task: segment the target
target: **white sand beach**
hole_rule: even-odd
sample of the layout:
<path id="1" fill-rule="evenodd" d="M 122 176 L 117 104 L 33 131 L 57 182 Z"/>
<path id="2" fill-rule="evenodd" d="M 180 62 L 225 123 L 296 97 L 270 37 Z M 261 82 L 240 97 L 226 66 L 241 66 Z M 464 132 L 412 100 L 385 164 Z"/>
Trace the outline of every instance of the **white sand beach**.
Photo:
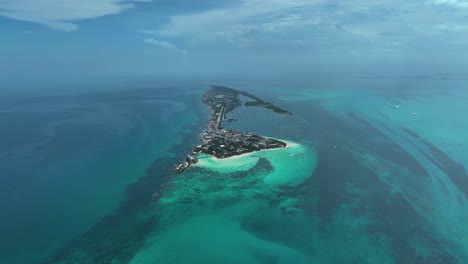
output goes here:
<path id="1" fill-rule="evenodd" d="M 297 185 L 312 174 L 316 166 L 317 160 L 315 152 L 296 142 L 281 140 L 288 144 L 283 148 L 270 149 L 247 153 L 222 159 L 206 155 L 199 155 L 200 161 L 193 166 L 223 173 L 230 173 L 249 170 L 255 166 L 261 158 L 267 159 L 273 167 L 273 171 L 264 177 L 264 182 L 279 185 L 285 184 L 292 185 Z"/>

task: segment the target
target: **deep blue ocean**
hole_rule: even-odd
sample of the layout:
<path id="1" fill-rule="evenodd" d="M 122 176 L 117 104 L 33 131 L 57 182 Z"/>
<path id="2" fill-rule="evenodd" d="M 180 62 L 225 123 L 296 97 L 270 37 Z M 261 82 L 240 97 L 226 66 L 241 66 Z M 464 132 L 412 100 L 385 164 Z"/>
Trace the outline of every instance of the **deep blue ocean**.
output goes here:
<path id="1" fill-rule="evenodd" d="M 153 89 L 147 89 L 144 82 L 125 85 L 108 82 L 100 82 L 85 88 L 91 83 L 64 83 L 36 86 L 32 84 L 23 84 L 6 91 L 1 98 L 0 115 L 2 126 L 0 130 L 0 207 L 2 212 L 0 222 L 0 258 L 2 263 L 32 263 L 44 257 L 86 231 L 108 214 L 112 213 L 125 198 L 128 186 L 144 176 L 147 170 L 155 160 L 172 155 L 170 149 L 185 138 L 183 131 L 199 118 L 191 108 L 192 101 L 198 97 L 191 87 L 177 86 L 176 90 L 159 86 Z"/>
<path id="2" fill-rule="evenodd" d="M 465 168 L 468 163 L 467 80 L 348 79 L 302 82 L 243 80 L 157 80 L 147 79 L 32 81 L 8 80 L 0 95 L 0 263 L 16 264 L 29 263 L 351 263 L 463 263 L 468 259 L 468 176 Z M 209 115 L 199 98 L 213 82 L 253 93 L 292 112 L 293 116 L 282 116 L 264 109 L 243 107 L 231 114 L 240 120 L 228 126 L 299 143 L 316 154 L 308 158 L 317 166 L 302 183 L 294 187 L 271 189 L 248 181 L 275 169 L 275 165 L 261 159 L 257 165 L 248 171 L 233 175 L 198 171 L 175 175 L 169 169 L 184 157 L 186 150 L 198 143 L 198 135 Z M 236 188 L 237 198 L 231 197 L 232 188 Z"/>

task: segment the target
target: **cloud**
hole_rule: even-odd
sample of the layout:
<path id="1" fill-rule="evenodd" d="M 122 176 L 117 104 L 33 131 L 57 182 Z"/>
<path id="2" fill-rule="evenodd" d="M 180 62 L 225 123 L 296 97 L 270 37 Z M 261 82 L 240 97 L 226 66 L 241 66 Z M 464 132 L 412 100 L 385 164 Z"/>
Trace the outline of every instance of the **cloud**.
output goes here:
<path id="1" fill-rule="evenodd" d="M 433 0 L 430 2 L 436 5 L 443 5 L 455 8 L 465 9 L 468 8 L 468 1 L 466 0 Z"/>
<path id="2" fill-rule="evenodd" d="M 170 16 L 167 23 L 154 28 L 140 30 L 140 33 L 149 34 L 157 38 L 175 38 L 195 47 L 230 45 L 235 48 L 259 50 L 283 50 L 288 52 L 325 51 L 331 52 L 382 51 L 405 51 L 417 53 L 424 51 L 438 51 L 452 43 L 464 43 L 463 39 L 468 39 L 463 26 L 454 26 L 464 24 L 466 14 L 463 9 L 468 1 L 454 0 L 417 0 L 413 1 L 401 0 L 345 0 L 341 1 L 325 0 L 240 0 L 237 5 L 231 5 L 201 11 Z M 457 7 L 457 9 L 447 10 L 446 6 Z"/>
<path id="3" fill-rule="evenodd" d="M 270 49 L 270 46 L 287 46 L 288 41 L 295 46 L 300 46 L 303 40 L 291 39 L 278 39 L 274 37 L 283 34 L 284 32 L 303 29 L 321 23 L 321 18 L 312 14 L 305 14 L 302 10 L 305 8 L 310 8 L 325 2 L 327 0 L 241 0 L 238 4 L 223 8 L 217 8 L 189 14 L 179 15 L 174 15 L 169 17 L 169 23 L 158 28 L 140 30 L 139 32 L 153 35 L 159 37 L 182 38 L 188 40 L 189 45 L 199 45 L 219 43 L 228 43 L 240 47 L 251 47 L 255 49 Z"/>
<path id="4" fill-rule="evenodd" d="M 266 17 L 272 17 L 276 14 L 295 9 L 320 1 L 286 1 L 274 0 L 270 1 L 248 0 L 243 0 L 239 6 L 228 8 L 215 9 L 193 14 L 185 15 L 178 15 L 170 17 L 170 23 L 164 27 L 159 29 L 155 32 L 161 35 L 170 36 L 192 35 L 194 37 L 198 36 L 202 38 L 212 37 L 216 38 L 216 33 L 230 30 L 233 26 L 238 28 L 242 26 L 246 26 L 259 23 L 263 16 L 264 17 L 271 23 L 270 28 L 274 27 L 273 21 Z M 245 23 L 251 19 L 251 23 Z M 198 34 L 201 32 L 206 32 L 201 35 Z M 284 23 L 287 21 L 280 21 Z M 237 30 L 235 27 L 233 30 Z"/>
<path id="5" fill-rule="evenodd" d="M 168 49 L 178 49 L 175 45 L 169 42 L 165 41 L 158 40 L 153 38 L 147 38 L 149 39 L 144 39 L 144 42 L 149 44 L 162 47 Z"/>
<path id="6" fill-rule="evenodd" d="M 257 60 L 269 61 L 263 64 L 270 66 L 274 60 L 283 65 L 293 65 L 298 61 L 331 61 L 353 61 L 360 58 L 374 58 L 383 61 L 389 60 L 402 61 L 438 55 L 441 59 L 463 53 L 468 42 L 468 28 L 465 24 L 468 1 L 454 0 L 341 0 L 246 0 L 200 1 L 204 4 L 191 5 L 195 0 L 179 0 L 177 1 L 153 1 L 155 8 L 161 5 L 163 11 L 154 8 L 155 16 L 140 16 L 132 23 L 139 28 L 138 33 L 143 34 L 142 41 L 151 47 L 148 51 L 161 55 L 162 51 L 169 56 L 176 54 L 186 54 L 185 49 L 190 49 L 190 58 L 211 58 L 211 62 L 218 60 L 223 61 L 239 61 L 243 58 L 254 66 Z M 0 15 L 38 23 L 66 31 L 76 30 L 79 20 L 120 13 L 137 5 L 138 0 L 0 0 Z M 240 63 L 242 68 L 249 63 Z"/>
<path id="7" fill-rule="evenodd" d="M 160 40 L 153 38 L 146 38 L 148 39 L 144 39 L 144 42 L 148 44 L 156 46 L 175 51 L 184 55 L 186 54 L 186 51 L 178 48 L 177 46 L 167 41 Z"/>
<path id="8" fill-rule="evenodd" d="M 81 20 L 95 18 L 107 15 L 116 14 L 133 7 L 136 2 L 146 2 L 150 0 L 0 0 L 0 15 L 8 18 L 36 23 L 47 26 L 54 29 L 68 32 L 79 29 L 77 22 Z"/>
<path id="9" fill-rule="evenodd" d="M 442 31 L 457 32 L 468 32 L 468 25 L 464 24 L 439 24 L 435 26 L 435 29 Z"/>

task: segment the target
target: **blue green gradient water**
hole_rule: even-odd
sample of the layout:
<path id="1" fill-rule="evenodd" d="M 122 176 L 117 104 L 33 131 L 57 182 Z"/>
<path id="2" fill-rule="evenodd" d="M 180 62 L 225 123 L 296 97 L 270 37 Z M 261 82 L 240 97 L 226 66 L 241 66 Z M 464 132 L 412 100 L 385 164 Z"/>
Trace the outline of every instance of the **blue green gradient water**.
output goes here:
<path id="1" fill-rule="evenodd" d="M 1 263 L 30 263 L 48 255 L 84 232 L 106 215 L 113 212 L 124 198 L 128 185 L 138 180 L 154 160 L 171 154 L 169 150 L 173 145 L 182 141 L 180 132 L 185 126 L 197 121 L 198 117 L 188 108 L 191 101 L 190 90 L 186 91 L 187 95 L 176 97 L 163 88 L 156 91 L 121 91 L 102 93 L 90 92 L 76 95 L 39 97 L 24 99 L 7 99 L 2 102 L 0 117 L 3 125 L 1 132 L 1 161 L 0 207 L 3 213 L 0 222 Z"/>
<path id="2" fill-rule="evenodd" d="M 282 115 L 260 108 L 241 107 L 231 115 L 240 119 L 230 127 L 294 142 L 296 147 L 255 153 L 230 160 L 201 159 L 200 164 L 182 174 L 173 174 L 168 170 L 183 157 L 186 149 L 197 143 L 197 134 L 208 116 L 199 99 L 206 86 L 174 86 L 170 89 L 143 89 L 17 100 L 7 100 L 0 110 L 0 119 L 12 125 L 1 131 L 1 199 L 2 217 L 0 221 L 2 251 L 0 257 L 6 263 L 385 263 L 463 263 L 468 257 L 466 220 L 467 214 L 468 177 L 464 166 L 468 161 L 468 142 L 465 115 L 468 111 L 466 81 L 432 80 L 347 79 L 343 80 L 321 80 L 305 85 L 230 82 L 235 88 L 247 90 L 293 112 L 293 116 Z"/>

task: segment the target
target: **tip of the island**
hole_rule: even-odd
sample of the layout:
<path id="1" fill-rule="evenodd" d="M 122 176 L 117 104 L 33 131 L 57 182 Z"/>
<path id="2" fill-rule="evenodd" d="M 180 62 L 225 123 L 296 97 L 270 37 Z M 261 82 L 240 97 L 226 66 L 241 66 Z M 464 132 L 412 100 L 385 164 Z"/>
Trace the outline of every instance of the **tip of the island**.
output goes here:
<path id="1" fill-rule="evenodd" d="M 201 140 L 201 144 L 194 147 L 183 162 L 175 166 L 174 171 L 180 173 L 192 165 L 198 162 L 196 155 L 204 154 L 212 156 L 218 159 L 222 159 L 262 150 L 285 148 L 289 144 L 277 139 L 265 137 L 251 133 L 238 131 L 233 129 L 223 129 L 223 122 L 231 122 L 237 120 L 233 118 L 227 118 L 227 114 L 242 105 L 261 107 L 272 110 L 277 113 L 293 115 L 290 112 L 263 100 L 249 93 L 224 86 L 212 85 L 210 90 L 203 94 L 201 100 L 209 109 L 211 113 L 211 118 L 205 125 L 204 129 L 200 135 Z M 239 98 L 240 94 L 253 100 L 243 104 Z"/>
<path id="2" fill-rule="evenodd" d="M 310 149 L 303 145 L 295 142 L 285 141 L 288 145 L 284 148 L 278 149 L 268 149 L 244 154 L 222 159 L 207 155 L 202 154 L 198 163 L 192 166 L 222 174 L 228 174 L 248 171 L 255 167 L 261 159 L 267 160 L 272 167 L 272 170 L 261 176 L 262 182 L 270 185 L 281 186 L 287 185 L 290 186 L 296 186 L 304 182 L 307 178 L 311 176 L 316 167 L 317 161 L 317 154 L 314 150 Z"/>

